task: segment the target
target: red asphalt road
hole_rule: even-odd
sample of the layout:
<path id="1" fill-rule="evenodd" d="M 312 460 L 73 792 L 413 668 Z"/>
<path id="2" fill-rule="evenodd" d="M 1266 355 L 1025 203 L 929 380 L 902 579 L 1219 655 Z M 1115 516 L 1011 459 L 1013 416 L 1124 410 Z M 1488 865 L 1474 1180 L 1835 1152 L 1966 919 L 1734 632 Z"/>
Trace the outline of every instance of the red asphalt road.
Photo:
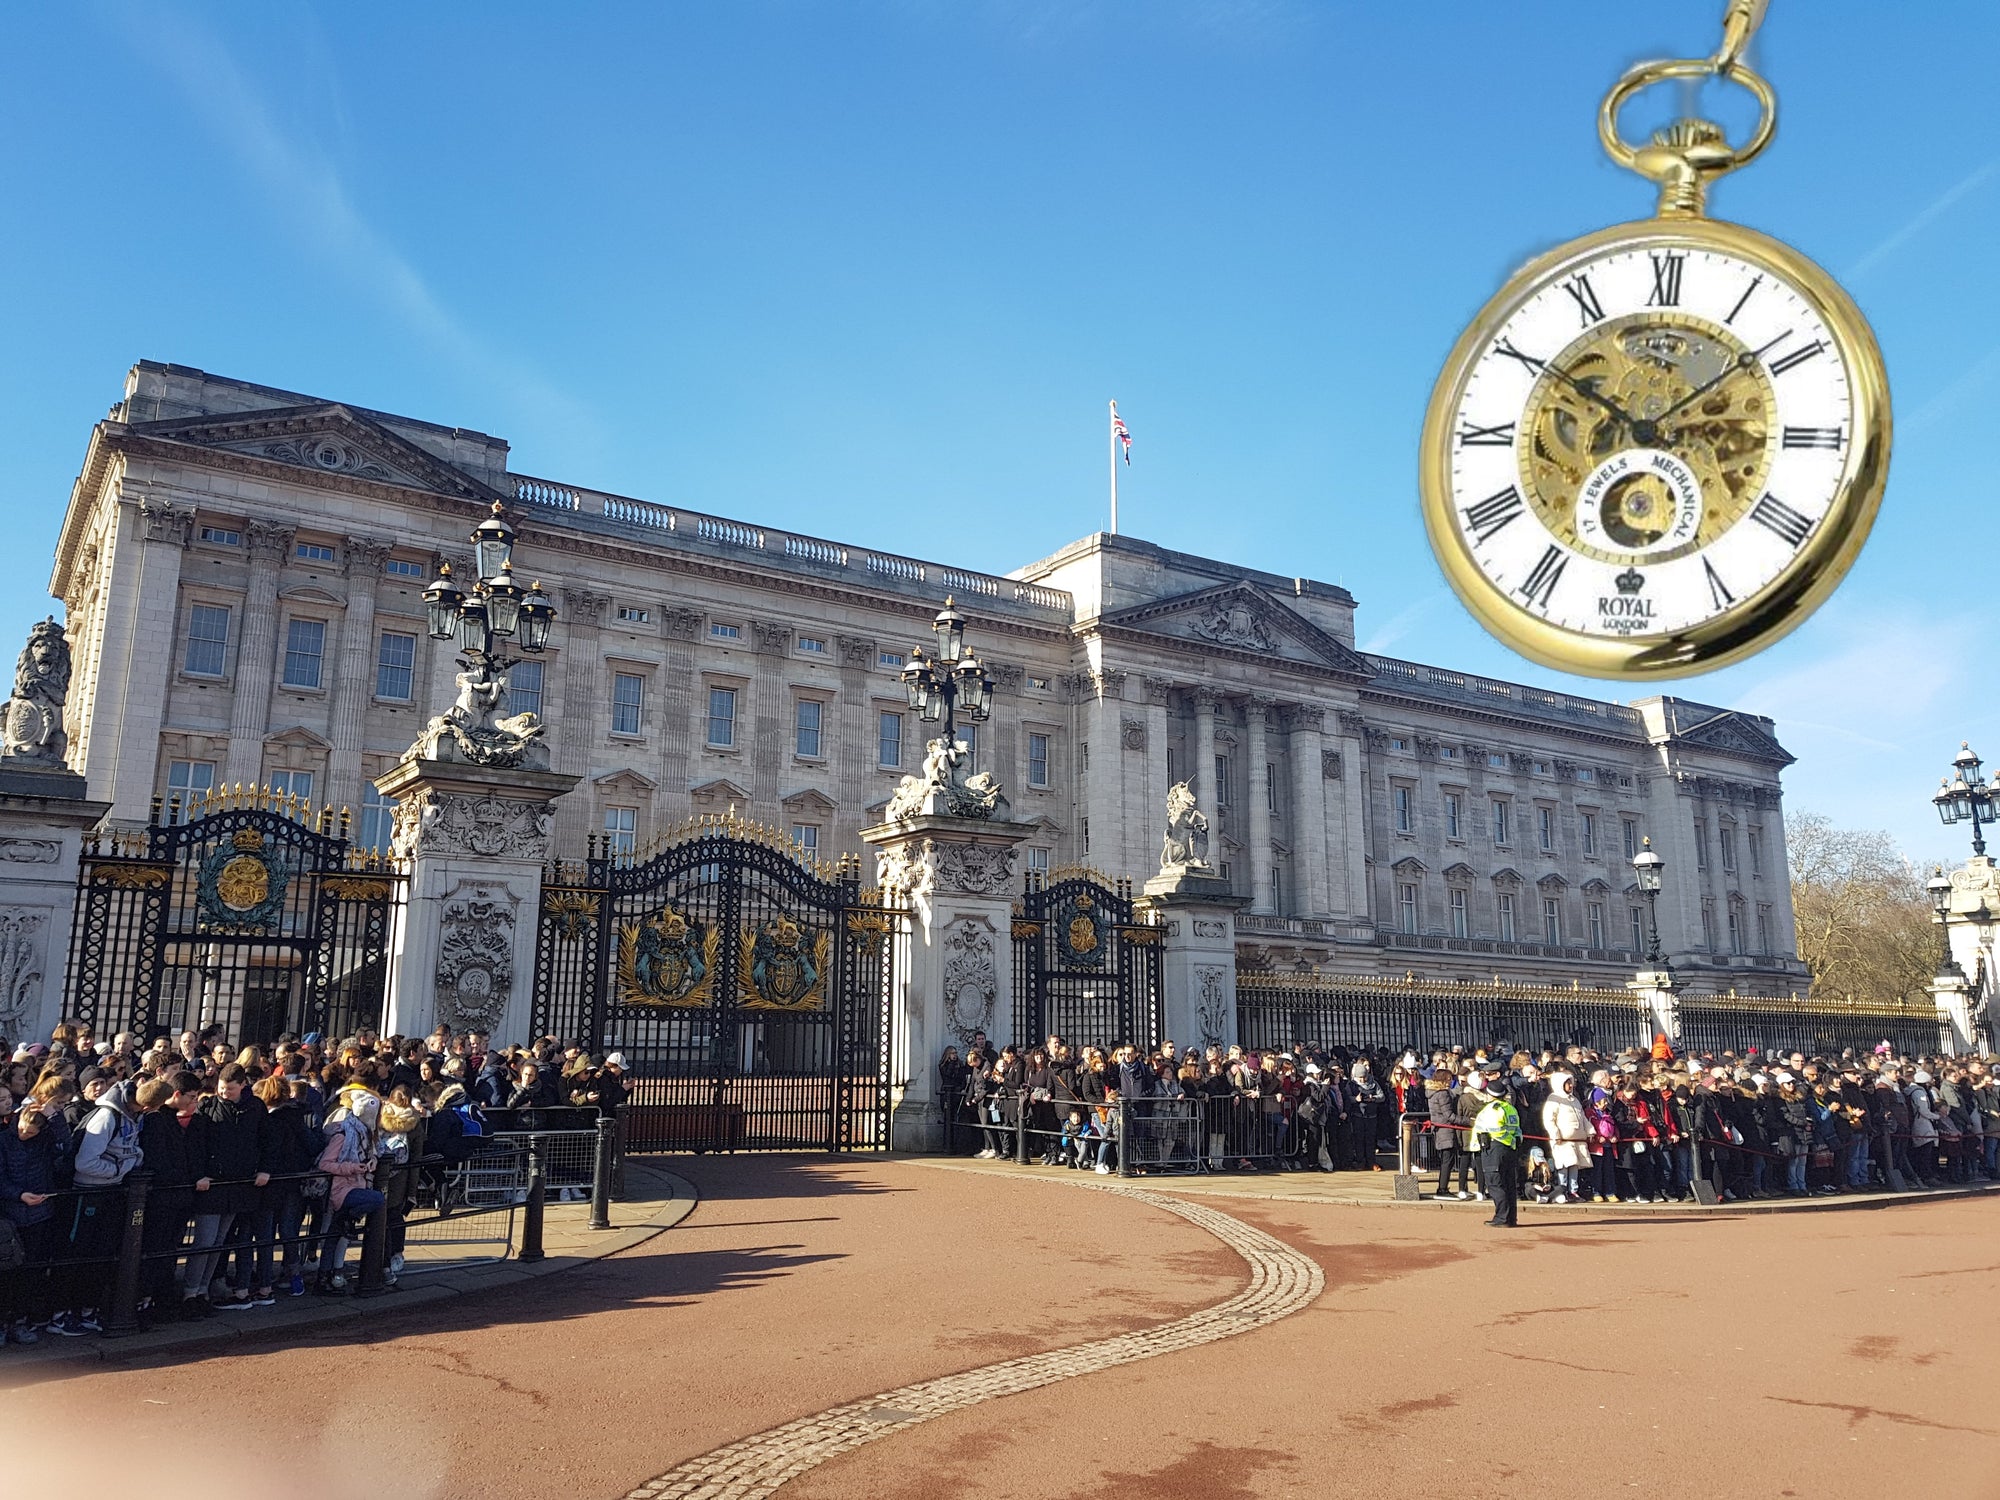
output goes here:
<path id="1" fill-rule="evenodd" d="M 1202 1199 L 1315 1256 L 1328 1280 L 1316 1306 L 1261 1330 L 952 1414 L 838 1457 L 779 1491 L 793 1500 L 1159 1495 L 1192 1497 L 1356 1493 L 1576 1496 L 1665 1487 L 1723 1495 L 2000 1497 L 1999 1200 L 1943 1202 L 1884 1210 L 1709 1219 L 1548 1216 L 1513 1234 L 1483 1229 L 1475 1214 Z M 705 1196 L 686 1224 L 625 1256 L 464 1301 L 394 1313 L 297 1347 L 241 1343 L 220 1354 L 147 1359 L 0 1389 L 0 1452 L 26 1456 L 6 1494 L 65 1492 L 98 1434 L 115 1434 L 118 1468 L 152 1500 L 183 1497 L 615 1497 L 679 1461 L 787 1420 L 904 1383 L 1169 1320 L 1228 1296 L 1243 1283 L 1242 1262 L 1199 1229 L 1146 1204 L 1071 1187 L 865 1159 L 676 1160 Z"/>

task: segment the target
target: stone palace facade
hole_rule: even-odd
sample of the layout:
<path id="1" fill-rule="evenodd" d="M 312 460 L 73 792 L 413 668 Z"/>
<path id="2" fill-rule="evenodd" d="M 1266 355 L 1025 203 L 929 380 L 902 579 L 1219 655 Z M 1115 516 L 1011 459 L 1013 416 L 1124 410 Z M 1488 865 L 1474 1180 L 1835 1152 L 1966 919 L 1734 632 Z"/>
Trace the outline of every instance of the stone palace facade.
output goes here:
<path id="1" fill-rule="evenodd" d="M 514 473 L 503 439 L 145 361 L 88 444 L 60 534 L 50 591 L 64 602 L 77 668 L 67 710 L 71 761 L 117 822 L 142 823 L 154 802 L 240 782 L 352 808 L 358 838 L 386 846 L 392 806 L 372 787 L 452 692 L 454 650 L 427 637 L 421 592 L 441 558 L 464 577 L 470 529 L 500 500 L 521 530 L 519 553 L 560 609 L 550 651 L 513 675 L 512 704 L 549 720 L 559 769 L 584 778 L 558 805 L 556 848 L 580 854 L 590 833 L 635 850 L 691 814 L 729 811 L 783 828 L 824 857 L 852 852 L 923 754 L 924 728 L 907 709 L 897 673 L 949 595 L 997 682 L 994 715 L 971 736 L 975 770 L 993 772 L 1032 833 L 1022 850 L 1029 867 L 1084 863 L 1141 881 L 1158 867 L 1166 788 L 1190 777 L 1215 827 L 1211 856 L 1245 904 L 1235 923 L 1240 965 L 1475 980 L 1622 983 L 1645 946 L 1629 856 L 1647 835 L 1669 863 L 1658 912 L 1662 944 L 1688 990 L 1800 990 L 1779 779 L 1790 759 L 1765 718 L 1666 696 L 1621 706 L 1358 651 L 1353 597 L 1343 590 L 1099 533 L 1008 574 L 978 572 Z"/>

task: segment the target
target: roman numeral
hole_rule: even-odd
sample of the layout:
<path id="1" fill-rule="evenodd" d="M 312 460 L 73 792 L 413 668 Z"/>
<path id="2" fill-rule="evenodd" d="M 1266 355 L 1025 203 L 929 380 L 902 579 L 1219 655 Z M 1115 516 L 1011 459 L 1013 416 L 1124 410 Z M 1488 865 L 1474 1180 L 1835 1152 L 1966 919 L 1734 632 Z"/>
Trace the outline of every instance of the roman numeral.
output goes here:
<path id="1" fill-rule="evenodd" d="M 1681 277 L 1686 254 L 1677 252 L 1651 255 L 1654 278 L 1653 290 L 1647 306 L 1679 306 L 1681 299 Z"/>
<path id="2" fill-rule="evenodd" d="M 1703 565 L 1715 608 L 1722 609 L 1734 602 L 1734 596 L 1717 573 L 1708 559 L 1704 556 Z"/>
<path id="3" fill-rule="evenodd" d="M 1525 512 L 1523 498 L 1516 487 L 1510 487 L 1465 509 L 1464 513 L 1467 526 L 1473 532 L 1476 545 L 1481 545 Z"/>
<path id="4" fill-rule="evenodd" d="M 1530 371 L 1539 375 L 1545 366 L 1545 361 L 1524 353 L 1516 348 L 1509 339 L 1503 337 L 1497 342 L 1494 352 L 1499 355 L 1517 360 Z"/>
<path id="5" fill-rule="evenodd" d="M 1516 423 L 1511 421 L 1492 427 L 1481 426 L 1468 421 L 1458 434 L 1459 447 L 1484 446 L 1508 447 L 1514 444 L 1516 433 Z"/>
<path id="6" fill-rule="evenodd" d="M 1770 371 L 1773 376 L 1781 375 L 1821 353 L 1825 347 L 1824 341 L 1816 340 L 1811 344 L 1796 350 L 1771 364 Z"/>
<path id="7" fill-rule="evenodd" d="M 1568 554 L 1556 545 L 1549 545 L 1523 584 L 1514 590 L 1525 597 L 1529 603 L 1546 613 L 1550 605 L 1553 593 L 1567 564 Z"/>
<path id="8" fill-rule="evenodd" d="M 1725 323 L 1733 323 L 1734 319 L 1742 310 L 1761 283 L 1764 278 L 1759 274 L 1753 278 L 1732 310 L 1725 319 Z"/>
<path id="9" fill-rule="evenodd" d="M 1563 288 L 1576 302 L 1582 317 L 1582 326 L 1588 327 L 1603 319 L 1604 313 L 1591 285 L 1588 275 L 1581 274 L 1562 284 Z"/>
<path id="10" fill-rule="evenodd" d="M 1783 430 L 1782 446 L 1787 449 L 1822 449 L 1838 451 L 1844 446 L 1843 430 L 1839 427 L 1826 428 L 1785 426 Z"/>
<path id="11" fill-rule="evenodd" d="M 1749 515 L 1751 519 L 1763 525 L 1784 540 L 1795 549 L 1802 545 L 1814 523 L 1808 518 L 1767 493 L 1757 503 Z"/>

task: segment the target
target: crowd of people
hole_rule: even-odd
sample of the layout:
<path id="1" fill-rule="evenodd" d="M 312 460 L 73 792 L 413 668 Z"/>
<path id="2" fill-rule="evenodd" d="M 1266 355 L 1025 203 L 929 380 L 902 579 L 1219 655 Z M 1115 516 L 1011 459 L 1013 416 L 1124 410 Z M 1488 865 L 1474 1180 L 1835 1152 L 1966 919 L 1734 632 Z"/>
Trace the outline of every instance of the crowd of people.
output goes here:
<path id="1" fill-rule="evenodd" d="M 1662 1202 L 1690 1197 L 1700 1178 L 1724 1201 L 2000 1180 L 2000 1065 L 1984 1058 L 1899 1056 L 1888 1044 L 1826 1056 L 1758 1051 L 1678 1055 L 1663 1035 L 1648 1048 L 1606 1053 L 1586 1047 L 1405 1049 L 1292 1047 L 1281 1049 L 1072 1046 L 1058 1035 L 1038 1045 L 993 1047 L 977 1033 L 964 1053 L 945 1047 L 937 1072 L 955 1147 L 981 1157 L 1014 1156 L 1024 1145 L 1031 1161 L 1111 1173 L 1126 1149 L 1139 1169 L 1391 1170 L 1400 1163 L 1436 1173 L 1435 1194 L 1483 1201 L 1494 1194 L 1480 1160 L 1498 1143 L 1512 1156 L 1508 1187 L 1541 1202 Z M 1512 1217 L 1512 1190 L 1497 1215 Z"/>
<path id="2" fill-rule="evenodd" d="M 439 1027 L 428 1038 L 381 1037 L 366 1028 L 332 1044 L 315 1033 L 232 1048 L 220 1027 L 159 1037 L 144 1048 L 127 1032 L 99 1042 L 86 1022 L 64 1021 L 47 1041 L 0 1047 L 0 1184 L 0 1324 L 6 1343 L 35 1344 L 44 1332 L 71 1338 L 101 1331 L 121 1239 L 123 1187 L 135 1171 L 147 1174 L 138 1314 L 142 1326 L 270 1306 L 281 1296 L 344 1295 L 353 1289 L 348 1256 L 366 1218 L 380 1212 L 386 1220 L 389 1279 L 401 1272 L 407 1212 L 444 1191 L 450 1169 L 486 1146 L 488 1111 L 580 1106 L 614 1116 L 627 1095 L 622 1055 L 595 1057 L 546 1037 L 530 1047 L 491 1048 L 486 1034 Z M 377 1186 L 377 1165 L 382 1162 L 420 1162 L 420 1172 L 391 1175 L 391 1193 Z"/>

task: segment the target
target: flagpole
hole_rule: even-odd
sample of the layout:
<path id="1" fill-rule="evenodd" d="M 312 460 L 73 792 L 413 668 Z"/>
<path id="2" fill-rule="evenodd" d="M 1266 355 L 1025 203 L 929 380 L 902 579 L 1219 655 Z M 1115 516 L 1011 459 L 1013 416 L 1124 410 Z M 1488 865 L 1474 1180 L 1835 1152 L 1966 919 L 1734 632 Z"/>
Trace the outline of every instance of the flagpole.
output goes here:
<path id="1" fill-rule="evenodd" d="M 1117 432 L 1116 404 L 1114 399 L 1110 404 L 1108 421 L 1110 489 L 1110 533 L 1116 535 L 1118 530 L 1118 455 L 1119 446 Z"/>

